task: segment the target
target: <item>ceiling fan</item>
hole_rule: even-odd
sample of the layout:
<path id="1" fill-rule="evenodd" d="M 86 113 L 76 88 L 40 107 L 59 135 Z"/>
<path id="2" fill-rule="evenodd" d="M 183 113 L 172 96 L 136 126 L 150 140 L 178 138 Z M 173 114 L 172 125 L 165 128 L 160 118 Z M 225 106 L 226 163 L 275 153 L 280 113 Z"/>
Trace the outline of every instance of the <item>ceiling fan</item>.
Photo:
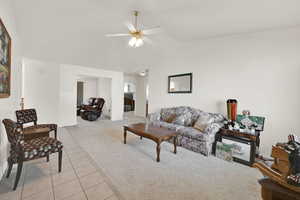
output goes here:
<path id="1" fill-rule="evenodd" d="M 108 34 L 105 35 L 108 37 L 120 37 L 129 36 L 131 37 L 128 43 L 129 46 L 134 47 L 139 47 L 141 46 L 146 42 L 150 44 L 152 44 L 152 41 L 146 36 L 151 35 L 156 33 L 160 30 L 159 26 L 148 29 L 145 29 L 143 30 L 138 27 L 138 17 L 139 13 L 138 11 L 134 11 L 133 13 L 134 17 L 134 23 L 125 23 L 125 24 L 129 30 L 129 33 Z"/>

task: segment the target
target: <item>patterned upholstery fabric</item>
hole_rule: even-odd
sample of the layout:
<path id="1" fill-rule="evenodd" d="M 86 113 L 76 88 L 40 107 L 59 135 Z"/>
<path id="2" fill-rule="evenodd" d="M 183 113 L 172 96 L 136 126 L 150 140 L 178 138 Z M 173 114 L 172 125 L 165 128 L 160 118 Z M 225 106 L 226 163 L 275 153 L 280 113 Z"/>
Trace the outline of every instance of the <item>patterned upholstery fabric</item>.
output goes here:
<path id="1" fill-rule="evenodd" d="M 21 124 L 29 123 L 32 122 L 36 122 L 37 120 L 37 115 L 35 109 L 26 109 L 24 110 L 20 110 L 16 111 L 17 122 Z"/>
<path id="2" fill-rule="evenodd" d="M 24 152 L 24 160 L 30 160 L 39 158 L 44 157 L 48 154 L 55 153 L 59 151 L 63 148 L 63 146 L 61 142 L 53 138 L 49 137 L 40 137 L 42 138 L 37 138 L 27 141 L 26 141 L 21 144 Z"/>
<path id="3" fill-rule="evenodd" d="M 178 138 L 178 144 L 185 148 L 196 152 L 201 153 L 207 156 L 211 154 L 212 150 L 212 146 L 215 140 L 215 135 L 223 125 L 225 118 L 223 115 L 219 114 L 205 112 L 201 110 L 192 108 L 187 106 L 179 106 L 181 107 L 165 108 L 162 109 L 158 112 L 149 114 L 148 119 L 152 125 L 163 127 L 173 130 L 175 130 L 179 133 Z M 212 123 L 207 126 L 203 132 L 202 132 L 192 127 L 197 120 L 201 116 L 205 116 L 210 118 Z M 168 123 L 164 121 L 168 116 L 176 113 L 179 119 L 182 118 L 187 122 L 183 124 L 181 123 Z"/>
<path id="4" fill-rule="evenodd" d="M 24 138 L 21 129 L 18 124 L 14 122 L 11 120 L 5 119 L 7 120 L 3 120 L 4 126 L 5 124 L 6 131 L 9 141 L 11 144 L 9 159 L 10 162 L 16 163 L 20 160 L 25 161 L 39 158 L 44 157 L 46 157 L 48 154 L 55 153 L 62 150 L 63 146 L 61 142 L 53 138 L 47 137 L 41 137 L 29 140 L 24 140 Z"/>
<path id="5" fill-rule="evenodd" d="M 50 130 L 55 132 L 55 139 L 57 136 L 57 124 L 37 124 L 37 117 L 36 110 L 34 109 L 26 109 L 22 110 L 17 110 L 16 113 L 17 122 L 21 125 L 24 130 L 25 131 L 29 133 L 32 130 L 42 128 L 49 128 Z M 31 126 L 26 127 L 23 125 L 28 123 L 33 123 L 33 125 Z M 41 137 L 46 135 L 42 133 Z M 34 134 L 36 135 L 37 138 L 38 136 L 38 134 Z M 34 137 L 36 136 L 33 136 L 30 138 Z"/>
<path id="6" fill-rule="evenodd" d="M 172 123 L 184 126 L 190 126 L 192 124 L 192 120 L 191 119 L 192 115 L 191 112 L 186 112 L 184 113 L 176 116 L 176 117 L 173 121 Z"/>

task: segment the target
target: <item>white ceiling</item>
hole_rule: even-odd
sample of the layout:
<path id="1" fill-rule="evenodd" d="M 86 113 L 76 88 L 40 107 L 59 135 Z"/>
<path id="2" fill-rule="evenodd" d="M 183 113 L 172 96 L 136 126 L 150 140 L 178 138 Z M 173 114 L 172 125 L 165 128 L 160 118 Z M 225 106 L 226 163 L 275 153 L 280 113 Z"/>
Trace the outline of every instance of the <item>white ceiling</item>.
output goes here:
<path id="1" fill-rule="evenodd" d="M 47 60 L 60 63 L 84 65 L 131 72 L 146 68 L 157 63 L 172 43 L 183 43 L 213 37 L 259 31 L 276 28 L 282 28 L 300 25 L 300 0 L 294 0 L 37 0 L 14 0 L 17 18 L 17 27 L 21 37 L 25 56 L 33 58 Z M 147 27 L 159 25 L 162 29 L 161 33 L 152 37 L 155 45 L 146 45 L 137 49 L 128 48 L 126 38 L 106 38 L 104 34 L 126 32 L 127 30 L 123 23 L 132 19 L 131 12 L 136 9 L 141 10 L 141 22 Z"/>

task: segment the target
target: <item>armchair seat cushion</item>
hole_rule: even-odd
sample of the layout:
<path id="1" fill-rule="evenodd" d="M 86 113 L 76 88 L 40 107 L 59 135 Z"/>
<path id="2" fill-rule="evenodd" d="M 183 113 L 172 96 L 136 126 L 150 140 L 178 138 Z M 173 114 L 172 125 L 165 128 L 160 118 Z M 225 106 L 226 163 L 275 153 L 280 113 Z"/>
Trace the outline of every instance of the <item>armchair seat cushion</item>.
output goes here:
<path id="1" fill-rule="evenodd" d="M 62 143 L 59 141 L 53 138 L 47 137 L 39 137 L 41 138 L 36 138 L 31 140 L 25 141 L 22 144 L 22 145 L 24 152 L 24 160 L 30 160 L 38 158 L 44 157 L 49 154 L 59 152 L 63 147 Z"/>

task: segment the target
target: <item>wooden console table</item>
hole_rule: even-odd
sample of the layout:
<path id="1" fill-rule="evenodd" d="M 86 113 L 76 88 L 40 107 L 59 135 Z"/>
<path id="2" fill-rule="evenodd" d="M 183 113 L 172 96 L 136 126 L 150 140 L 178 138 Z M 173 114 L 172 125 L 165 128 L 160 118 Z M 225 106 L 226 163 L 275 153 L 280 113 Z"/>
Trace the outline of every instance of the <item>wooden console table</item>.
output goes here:
<path id="1" fill-rule="evenodd" d="M 226 136 L 230 136 L 237 137 L 246 138 L 250 140 L 255 142 L 256 146 L 259 147 L 260 143 L 260 132 L 258 131 L 255 132 L 255 135 L 254 135 L 247 133 L 242 132 L 235 130 L 231 130 L 223 128 L 221 128 L 219 132 L 219 134 Z"/>
<path id="2" fill-rule="evenodd" d="M 216 149 L 216 144 L 218 141 L 221 142 L 223 137 L 226 139 L 230 139 L 244 141 L 242 142 L 250 144 L 251 148 L 251 150 L 250 161 L 246 162 L 242 162 L 244 161 L 237 159 L 233 159 L 236 161 L 250 166 L 254 163 L 256 155 L 258 155 L 258 150 L 260 141 L 259 136 L 260 136 L 260 132 L 258 131 L 256 131 L 255 135 L 254 135 L 247 133 L 242 132 L 235 130 L 228 130 L 230 129 L 221 128 L 215 137 L 215 142 L 213 146 L 213 152 L 215 155 Z"/>

